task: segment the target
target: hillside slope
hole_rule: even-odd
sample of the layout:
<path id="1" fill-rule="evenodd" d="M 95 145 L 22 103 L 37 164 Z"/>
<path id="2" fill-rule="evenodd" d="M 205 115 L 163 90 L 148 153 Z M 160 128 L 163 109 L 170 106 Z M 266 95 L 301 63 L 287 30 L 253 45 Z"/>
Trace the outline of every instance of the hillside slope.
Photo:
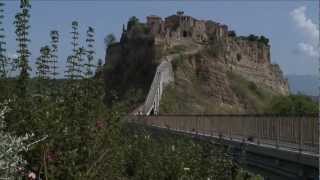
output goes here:
<path id="1" fill-rule="evenodd" d="M 207 55 L 203 52 L 192 55 L 179 57 L 173 61 L 173 66 L 175 82 L 171 84 L 166 89 L 160 103 L 160 112 L 163 113 L 254 113 L 258 112 L 262 113 L 271 99 L 270 96 L 278 94 L 267 88 L 259 87 L 253 82 L 249 81 L 235 72 L 230 71 L 223 63 Z"/>

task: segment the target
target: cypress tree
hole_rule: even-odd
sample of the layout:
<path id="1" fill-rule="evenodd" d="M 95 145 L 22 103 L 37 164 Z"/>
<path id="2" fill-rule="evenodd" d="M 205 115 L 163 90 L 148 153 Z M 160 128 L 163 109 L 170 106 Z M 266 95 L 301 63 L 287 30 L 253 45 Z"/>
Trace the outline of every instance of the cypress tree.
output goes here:
<path id="1" fill-rule="evenodd" d="M 33 102 L 28 94 L 27 87 L 28 89 L 29 70 L 30 72 L 29 62 L 30 52 L 28 48 L 28 45 L 30 41 L 29 37 L 29 27 L 30 29 L 29 20 L 30 17 L 29 10 L 31 7 L 29 0 L 20 0 L 20 11 L 15 15 L 15 19 L 14 23 L 15 27 L 16 40 L 18 45 L 18 49 L 17 52 L 18 56 L 14 63 L 14 67 L 19 71 L 19 73 L 16 84 L 16 87 L 13 92 L 14 96 L 14 102 L 12 105 L 12 111 L 8 115 L 8 124 L 11 126 L 9 127 L 15 130 L 17 134 L 24 134 L 32 129 L 33 124 L 32 117 L 32 112 Z"/>
<path id="2" fill-rule="evenodd" d="M 40 49 L 40 55 L 37 59 L 36 63 L 37 67 L 37 69 L 36 73 L 39 79 L 46 80 L 48 80 L 50 77 L 51 72 L 50 71 L 50 65 L 49 67 L 50 59 L 50 55 L 51 57 L 50 51 L 51 51 L 49 46 L 45 46 Z"/>
<path id="3" fill-rule="evenodd" d="M 90 27 L 88 27 L 87 34 L 86 42 L 87 44 L 87 62 L 84 64 L 85 68 L 85 76 L 86 78 L 90 78 L 93 74 L 93 70 L 92 70 L 94 66 L 93 61 L 94 63 L 94 56 L 95 52 L 94 50 L 94 46 L 95 38 L 94 40 L 95 35 L 95 31 L 94 28 Z"/>
<path id="4" fill-rule="evenodd" d="M 40 49 L 40 56 L 37 58 L 36 63 L 37 70 L 36 72 L 38 79 L 38 91 L 41 95 L 42 94 L 45 92 L 45 87 L 46 89 L 47 82 L 50 78 L 51 71 L 50 70 L 50 61 L 51 55 L 50 51 L 51 51 L 49 46 L 45 46 Z"/>
<path id="5" fill-rule="evenodd" d="M 29 77 L 29 70 L 30 72 L 29 62 L 30 52 L 28 48 L 28 42 L 29 44 L 30 40 L 28 37 L 29 33 L 28 31 L 30 27 L 29 23 L 30 13 L 29 15 L 29 10 L 31 7 L 30 2 L 27 0 L 21 0 L 21 2 L 20 6 L 21 12 L 20 12 L 16 14 L 14 23 L 16 27 L 15 33 L 16 33 L 18 44 L 19 49 L 17 50 L 18 56 L 18 58 L 17 65 L 20 72 L 18 80 L 18 96 L 20 97 L 24 97 L 26 96 L 27 86 L 27 81 Z"/>
<path id="6" fill-rule="evenodd" d="M 52 79 L 54 79 L 54 81 L 59 73 L 57 72 L 58 52 L 59 35 L 59 32 L 55 30 L 54 30 L 50 32 L 51 42 L 51 59 L 50 61 L 51 67 L 50 67 L 52 72 L 51 73 Z"/>
<path id="7" fill-rule="evenodd" d="M 87 53 L 87 50 L 83 47 L 79 47 L 81 48 L 78 48 L 76 55 L 77 58 L 76 59 L 78 65 L 77 68 L 78 75 L 78 79 L 82 79 L 84 78 L 86 73 L 85 71 L 85 67 L 86 67 L 84 63 L 85 61 L 85 57 Z"/>
<path id="8" fill-rule="evenodd" d="M 4 15 L 4 10 L 3 8 L 5 4 L 2 2 L 0 2 L 0 78 L 5 78 L 7 75 L 6 68 L 8 61 L 7 63 L 6 50 L 6 45 L 4 29 L 3 23 Z"/>
<path id="9" fill-rule="evenodd" d="M 80 58 L 79 47 L 78 49 L 79 43 L 79 31 L 78 33 L 79 24 L 77 21 L 73 21 L 72 24 L 72 33 L 71 31 L 72 36 L 72 40 L 71 44 L 73 48 L 72 51 L 72 55 L 68 56 L 67 61 L 67 69 L 65 77 L 66 77 L 71 80 L 73 80 L 80 79 L 81 75 L 81 69 Z"/>

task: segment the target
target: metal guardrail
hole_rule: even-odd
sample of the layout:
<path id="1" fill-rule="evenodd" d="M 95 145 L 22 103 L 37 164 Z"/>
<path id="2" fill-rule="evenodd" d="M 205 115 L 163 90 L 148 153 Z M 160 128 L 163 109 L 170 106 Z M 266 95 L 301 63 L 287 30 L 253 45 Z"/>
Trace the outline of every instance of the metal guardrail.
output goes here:
<path id="1" fill-rule="evenodd" d="M 157 68 L 156 72 L 149 91 L 144 104 L 143 110 L 142 114 L 149 115 L 152 109 L 156 113 L 154 114 L 158 114 L 159 110 L 160 100 L 164 89 L 166 85 L 170 83 L 174 79 L 173 74 L 171 62 L 167 61 L 163 61 Z"/>
<path id="2" fill-rule="evenodd" d="M 153 109 L 155 115 L 159 113 L 159 106 L 163 91 L 165 89 L 166 85 L 173 81 L 174 81 L 174 75 L 173 73 L 171 61 L 180 56 L 180 54 L 172 54 L 167 56 L 166 56 L 158 66 L 153 80 L 147 96 L 143 106 L 142 112 L 140 112 L 144 115 L 150 115 L 150 114 Z M 193 54 L 197 52 L 202 48 L 198 45 L 197 47 L 189 51 L 183 53 L 184 55 L 188 55 Z"/>
<path id="3" fill-rule="evenodd" d="M 309 153 L 319 155 L 319 124 L 317 116 L 283 116 L 261 115 L 180 115 L 163 115 L 159 116 L 130 116 L 129 119 L 132 122 L 168 129 L 175 131 L 202 135 L 228 139 L 241 142 L 259 145 L 266 145 L 271 146 L 277 149 L 281 148 L 286 150 Z"/>

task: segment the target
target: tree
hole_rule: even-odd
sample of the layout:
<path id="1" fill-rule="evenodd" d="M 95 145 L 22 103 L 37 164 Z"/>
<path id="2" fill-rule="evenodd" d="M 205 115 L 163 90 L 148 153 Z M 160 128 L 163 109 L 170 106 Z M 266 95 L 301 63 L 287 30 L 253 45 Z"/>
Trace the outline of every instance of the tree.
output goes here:
<path id="1" fill-rule="evenodd" d="M 129 19 L 127 27 L 127 29 L 129 32 L 131 28 L 139 23 L 139 19 L 137 17 L 133 16 Z"/>
<path id="2" fill-rule="evenodd" d="M 104 41 L 106 48 L 106 49 L 112 44 L 115 42 L 116 42 L 116 36 L 115 38 L 114 34 L 109 34 L 105 37 Z"/>
<path id="3" fill-rule="evenodd" d="M 38 93 L 42 94 L 46 92 L 47 85 L 49 78 L 50 80 L 51 70 L 50 64 L 51 54 L 51 50 L 49 46 L 45 46 L 40 48 L 40 55 L 36 60 L 36 72 L 38 79 L 37 84 L 38 89 Z"/>
<path id="4" fill-rule="evenodd" d="M 40 49 L 40 56 L 38 57 L 36 62 L 37 68 L 36 74 L 37 74 L 39 79 L 46 80 L 48 80 L 50 77 L 50 65 L 49 67 L 50 59 L 50 51 L 51 51 L 49 46 L 45 46 Z"/>
<path id="5" fill-rule="evenodd" d="M 3 23 L 4 15 L 4 11 L 3 6 L 6 5 L 2 2 L 0 2 L 0 26 L 1 24 L 0 31 L 0 78 L 2 78 L 6 77 L 7 73 L 6 71 L 6 67 L 8 62 L 7 63 L 6 50 L 6 44 L 4 30 Z"/>
<path id="6" fill-rule="evenodd" d="M 98 72 L 102 71 L 103 67 L 103 64 L 102 59 L 98 59 L 97 68 L 96 67 L 96 72 Z"/>
<path id="7" fill-rule="evenodd" d="M 29 69 L 30 71 L 29 62 L 30 52 L 28 48 L 28 42 L 29 44 L 30 40 L 28 37 L 29 33 L 28 31 L 30 27 L 29 22 L 30 15 L 29 12 L 29 8 L 31 8 L 30 2 L 27 0 L 21 0 L 21 4 L 20 6 L 21 12 L 20 12 L 16 14 L 14 23 L 16 27 L 15 33 L 16 33 L 18 44 L 19 49 L 17 50 L 18 56 L 18 62 L 17 60 L 19 70 L 20 72 L 18 84 L 19 97 L 26 96 L 27 80 L 29 77 Z"/>
<path id="8" fill-rule="evenodd" d="M 303 95 L 292 95 L 288 96 L 276 97 L 272 99 L 270 107 L 270 111 L 273 113 L 280 114 L 289 115 L 287 114 L 300 115 L 314 113 L 318 113 L 318 105 L 309 98 Z"/>
<path id="9" fill-rule="evenodd" d="M 231 37 L 236 37 L 236 35 L 235 31 L 229 31 L 228 35 Z"/>
<path id="10" fill-rule="evenodd" d="M 264 36 L 260 36 L 259 41 L 260 42 L 266 45 L 267 46 L 269 46 L 269 39 Z"/>
<path id="11" fill-rule="evenodd" d="M 72 24 L 72 33 L 71 31 L 72 36 L 72 40 L 71 44 L 73 48 L 72 51 L 72 55 L 68 56 L 67 61 L 67 69 L 65 77 L 66 77 L 71 80 L 73 80 L 81 78 L 81 70 L 80 72 L 81 67 L 80 67 L 81 65 L 79 61 L 79 48 L 78 50 L 79 42 L 79 31 L 78 33 L 79 24 L 77 21 L 73 21 Z"/>
<path id="12" fill-rule="evenodd" d="M 250 41 L 257 41 L 258 39 L 258 37 L 252 34 L 250 34 L 247 39 Z"/>
<path id="13" fill-rule="evenodd" d="M 93 70 L 92 69 L 94 66 L 93 61 L 94 63 L 94 53 L 95 55 L 94 46 L 95 38 L 94 40 L 95 32 L 94 28 L 90 27 L 89 27 L 87 31 L 87 37 L 86 41 L 87 45 L 87 62 L 84 64 L 85 68 L 85 76 L 86 78 L 90 78 L 93 74 Z"/>
<path id="14" fill-rule="evenodd" d="M 55 30 L 54 30 L 50 32 L 51 42 L 51 52 L 50 54 L 51 58 L 50 62 L 51 66 L 51 75 L 53 79 L 56 79 L 56 77 L 59 73 L 57 71 L 58 54 L 58 50 L 59 36 L 59 32 Z"/>
<path id="15" fill-rule="evenodd" d="M 19 168 L 22 168 L 26 163 L 27 162 L 23 159 L 22 152 L 26 152 L 28 149 L 26 142 L 31 136 L 30 135 L 26 135 L 23 137 L 14 136 L 14 135 L 9 133 L 4 130 L 8 127 L 6 127 L 5 116 L 8 111 L 9 111 L 8 104 L 7 102 L 3 103 L 0 103 L 0 150 L 1 154 L 0 167 L 0 179 L 16 179 L 19 175 Z"/>

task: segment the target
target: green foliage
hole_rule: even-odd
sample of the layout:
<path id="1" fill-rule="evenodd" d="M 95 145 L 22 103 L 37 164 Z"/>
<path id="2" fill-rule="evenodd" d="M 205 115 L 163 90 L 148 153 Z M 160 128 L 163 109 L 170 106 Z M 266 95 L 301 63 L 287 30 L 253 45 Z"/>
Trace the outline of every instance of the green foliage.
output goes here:
<path id="1" fill-rule="evenodd" d="M 105 37 L 104 41 L 106 49 L 112 44 L 116 42 L 116 38 L 114 34 L 109 34 Z"/>
<path id="2" fill-rule="evenodd" d="M 1 154 L 0 159 L 0 179 L 14 179 L 14 177 L 19 177 L 19 176 L 21 172 L 19 172 L 19 168 L 23 167 L 26 163 L 22 155 L 22 152 L 27 152 L 28 150 L 28 146 L 27 141 L 33 136 L 28 134 L 22 137 L 18 137 L 14 135 L 11 133 L 5 131 L 6 129 L 6 122 L 4 121 L 6 113 L 11 110 L 8 107 L 8 101 L 4 103 L 0 102 L 0 150 Z"/>
<path id="3" fill-rule="evenodd" d="M 225 152 L 227 151 L 222 147 L 216 144 L 205 143 L 197 142 L 191 139 L 171 134 L 151 133 L 140 128 L 131 127 L 129 133 L 128 131 L 126 137 L 124 144 L 126 144 L 124 152 L 124 174 L 126 178 L 131 179 L 209 179 L 232 179 L 232 178 L 236 172 L 233 172 L 234 166 L 229 156 Z"/>
<path id="4" fill-rule="evenodd" d="M 155 49 L 154 45 L 153 40 L 146 38 L 141 37 L 141 38 L 135 40 L 122 42 L 121 44 L 115 44 L 114 46 L 110 46 L 108 50 L 108 60 L 106 64 L 104 69 L 105 87 L 106 91 L 105 96 L 105 102 L 108 106 L 112 106 L 113 102 L 118 101 L 122 102 L 126 101 L 128 91 L 134 89 L 134 91 L 142 91 L 143 96 L 139 97 L 140 98 L 139 103 L 143 102 L 147 94 L 155 73 L 157 65 L 155 59 Z M 133 104 L 130 106 L 139 106 L 139 104 Z"/>
<path id="5" fill-rule="evenodd" d="M 175 54 L 184 52 L 187 48 L 185 45 L 175 45 L 177 46 L 173 46 L 173 47 L 169 49 L 167 53 L 170 54 Z"/>
<path id="6" fill-rule="evenodd" d="M 3 78 L 7 76 L 6 68 L 8 61 L 7 63 L 6 50 L 6 44 L 4 31 L 5 31 L 3 26 L 4 22 L 3 23 L 4 15 L 4 11 L 3 6 L 6 5 L 2 2 L 0 2 L 0 35 L 0 78 Z"/>
<path id="7" fill-rule="evenodd" d="M 73 48 L 72 51 L 73 51 L 72 55 L 68 56 L 67 61 L 67 69 L 65 77 L 72 80 L 79 79 L 83 78 L 82 77 L 82 68 L 81 70 L 82 65 L 81 58 L 84 52 L 84 49 L 78 47 L 79 45 L 79 31 L 78 33 L 79 24 L 77 21 L 73 21 L 72 24 L 72 33 L 71 31 L 72 36 L 72 40 L 71 44 Z"/>
<path id="8" fill-rule="evenodd" d="M 127 26 L 128 31 L 130 31 L 132 27 L 139 24 L 139 19 L 137 17 L 133 16 L 129 19 Z"/>
<path id="9" fill-rule="evenodd" d="M 124 148 L 123 161 L 123 174 L 126 179 L 176 179 L 217 179 L 226 180 L 238 178 L 242 178 L 245 173 L 238 168 L 236 164 L 233 163 L 231 157 L 228 155 L 226 147 L 218 143 L 214 143 L 202 141 L 198 141 L 191 138 L 160 131 L 153 131 L 153 132 L 135 125 L 127 125 L 124 128 L 123 150 Z M 248 175 L 249 179 L 254 175 Z"/>
<path id="10" fill-rule="evenodd" d="M 237 36 L 235 31 L 229 31 L 228 34 L 228 36 L 232 37 L 236 37 Z"/>
<path id="11" fill-rule="evenodd" d="M 269 39 L 263 36 L 260 36 L 259 41 L 260 42 L 266 45 L 267 46 L 269 46 Z"/>
<path id="12" fill-rule="evenodd" d="M 267 46 L 269 46 L 269 39 L 264 36 L 259 36 L 261 37 L 257 36 L 256 36 L 252 34 L 251 34 L 247 37 L 243 37 L 246 39 L 250 41 L 256 41 L 261 43 Z"/>
<path id="13" fill-rule="evenodd" d="M 173 72 L 177 72 L 176 71 L 179 66 L 181 66 L 181 65 L 183 61 L 183 55 L 180 53 L 178 57 L 173 60 L 172 63 Z"/>
<path id="14" fill-rule="evenodd" d="M 246 38 L 250 41 L 258 41 L 259 38 L 257 38 L 259 37 L 252 34 L 251 34 Z"/>
<path id="15" fill-rule="evenodd" d="M 51 42 L 51 55 L 50 53 L 51 58 L 50 62 L 52 71 L 51 74 L 52 78 L 55 79 L 56 79 L 56 77 L 59 73 L 57 72 L 58 54 L 58 50 L 59 36 L 59 32 L 55 30 L 54 30 L 50 32 Z"/>
<path id="16" fill-rule="evenodd" d="M 18 94 L 18 96 L 23 98 L 28 95 L 27 94 L 27 88 L 26 90 L 27 85 L 27 81 L 29 77 L 30 66 L 29 65 L 29 57 L 31 53 L 30 52 L 28 48 L 28 44 L 30 40 L 28 36 L 29 34 L 28 30 L 30 29 L 29 22 L 30 15 L 29 12 L 30 7 L 29 1 L 25 0 L 21 0 L 21 4 L 20 6 L 21 12 L 20 12 L 16 14 L 14 23 L 16 27 L 15 33 L 17 37 L 18 44 L 18 48 L 19 48 L 17 51 L 18 55 L 17 68 L 18 66 L 20 72 L 19 76 L 19 80 L 17 84 Z"/>
<path id="17" fill-rule="evenodd" d="M 231 87 L 233 91 L 242 104 L 242 105 L 246 111 L 246 112 L 259 113 L 263 113 L 266 111 L 269 102 L 274 95 L 274 93 L 268 90 L 261 87 L 257 87 L 257 86 L 254 82 L 248 81 L 240 76 L 231 72 L 228 72 L 228 78 L 230 81 Z"/>
<path id="18" fill-rule="evenodd" d="M 293 115 L 301 115 L 305 114 L 318 113 L 318 104 L 313 101 L 308 97 L 303 95 L 288 95 L 290 96 L 286 96 L 274 97 L 272 100 L 270 104 L 269 111 L 276 114 Z"/>
<path id="19" fill-rule="evenodd" d="M 87 60 L 84 64 L 85 72 L 85 77 L 88 78 L 92 77 L 93 73 L 93 68 L 95 67 L 94 63 L 95 59 L 94 55 L 95 55 L 94 45 L 95 39 L 95 31 L 93 27 L 88 27 L 87 34 L 86 43 L 87 41 L 87 48 L 86 52 L 87 54 Z"/>
<path id="20" fill-rule="evenodd" d="M 144 39 L 150 38 L 148 39 L 153 39 L 151 35 L 150 36 L 150 31 L 146 24 L 144 23 L 140 23 L 138 18 L 137 18 L 134 16 L 130 18 L 127 25 L 127 30 L 125 34 L 122 34 L 128 37 L 133 41 L 137 42 L 142 41 L 143 43 Z"/>
<path id="21" fill-rule="evenodd" d="M 39 79 L 49 79 L 50 75 L 50 68 L 49 64 L 50 62 L 51 50 L 49 46 L 45 46 L 40 49 L 40 55 L 37 59 L 36 63 L 37 67 L 37 71 L 36 73 Z"/>

